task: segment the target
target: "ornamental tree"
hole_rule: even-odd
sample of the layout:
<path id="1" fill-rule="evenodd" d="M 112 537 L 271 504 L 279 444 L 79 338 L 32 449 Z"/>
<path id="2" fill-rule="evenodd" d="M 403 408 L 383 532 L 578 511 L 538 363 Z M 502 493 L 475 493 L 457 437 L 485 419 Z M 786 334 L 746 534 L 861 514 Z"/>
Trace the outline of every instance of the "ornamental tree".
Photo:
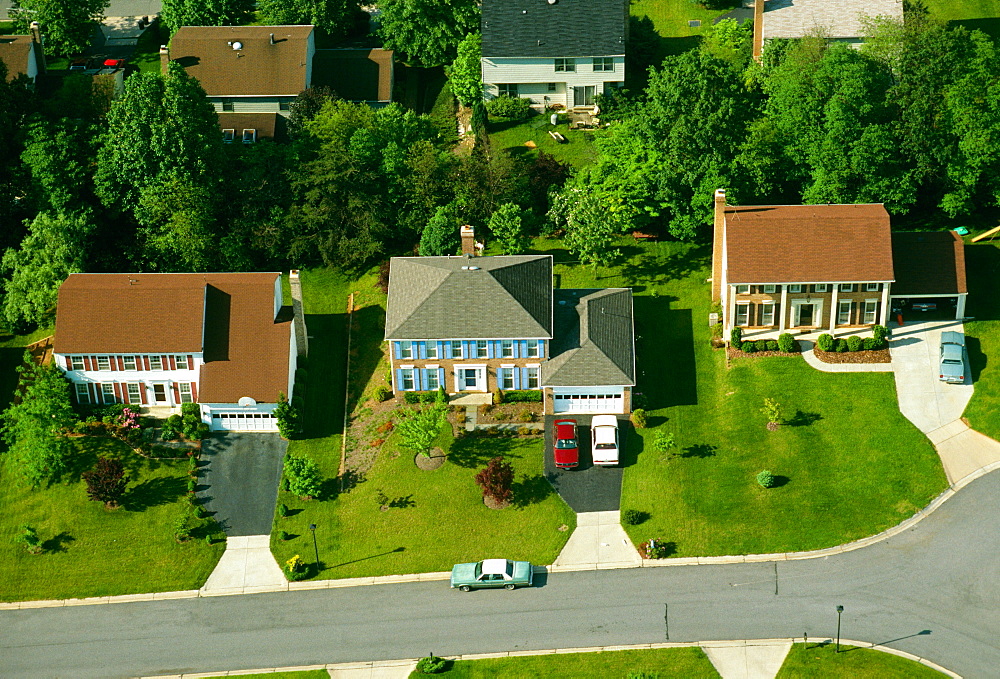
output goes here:
<path id="1" fill-rule="evenodd" d="M 482 489 L 484 497 L 489 498 L 498 504 L 503 505 L 508 504 L 513 496 L 512 486 L 514 478 L 514 468 L 501 457 L 497 456 L 491 459 L 485 468 L 475 475 L 476 482 Z"/>
<path id="2" fill-rule="evenodd" d="M 81 475 L 87 486 L 86 491 L 90 500 L 103 502 L 106 508 L 114 509 L 120 506 L 120 502 L 125 493 L 129 478 L 125 473 L 125 468 L 121 461 L 116 458 L 101 457 L 90 471 L 85 472 Z"/>
<path id="3" fill-rule="evenodd" d="M 395 427 L 400 436 L 400 447 L 430 458 L 430 449 L 445 422 L 446 416 L 446 405 L 437 402 L 435 405 L 411 412 L 405 416 L 401 416 Z"/>
<path id="4" fill-rule="evenodd" d="M 285 458 L 284 465 L 284 471 L 287 490 L 305 500 L 312 499 L 320 494 L 323 479 L 318 466 L 314 460 L 307 456 L 299 457 L 289 453 Z"/>

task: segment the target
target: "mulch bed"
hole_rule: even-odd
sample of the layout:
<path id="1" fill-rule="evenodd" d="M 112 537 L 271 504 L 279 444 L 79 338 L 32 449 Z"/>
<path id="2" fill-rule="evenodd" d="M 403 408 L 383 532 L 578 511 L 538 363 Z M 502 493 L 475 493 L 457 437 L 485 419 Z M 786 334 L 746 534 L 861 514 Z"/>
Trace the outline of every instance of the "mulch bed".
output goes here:
<path id="1" fill-rule="evenodd" d="M 891 363 L 891 356 L 888 349 L 867 351 L 847 352 L 827 352 L 814 348 L 814 354 L 818 360 L 827 363 L 863 363 L 867 364 L 886 363 Z"/>
<path id="2" fill-rule="evenodd" d="M 429 457 L 419 453 L 415 455 L 414 460 L 415 465 L 420 469 L 426 471 L 434 470 L 439 468 L 446 462 L 446 456 L 441 448 L 436 447 L 431 449 Z"/>
<path id="3" fill-rule="evenodd" d="M 763 351 L 746 352 L 729 347 L 727 347 L 728 356 L 730 360 L 738 358 L 773 357 L 789 357 L 802 355 L 800 352 Z"/>
<path id="4" fill-rule="evenodd" d="M 494 498 L 484 495 L 483 501 L 486 506 L 491 509 L 502 509 L 510 506 L 510 502 L 497 502 Z"/>
<path id="5" fill-rule="evenodd" d="M 542 418 L 542 402 L 521 402 L 479 407 L 478 421 L 482 423 L 503 423 L 526 424 L 519 416 L 526 411 L 532 413 L 534 417 L 528 422 L 539 422 Z"/>

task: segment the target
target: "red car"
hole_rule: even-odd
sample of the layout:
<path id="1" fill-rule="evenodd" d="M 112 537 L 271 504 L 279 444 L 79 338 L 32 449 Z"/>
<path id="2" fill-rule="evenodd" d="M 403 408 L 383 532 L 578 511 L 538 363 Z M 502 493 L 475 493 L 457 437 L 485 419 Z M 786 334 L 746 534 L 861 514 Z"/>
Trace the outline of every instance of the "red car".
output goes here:
<path id="1" fill-rule="evenodd" d="M 579 450 L 577 436 L 577 424 L 575 420 L 568 419 L 555 421 L 555 432 L 554 455 L 555 467 L 562 469 L 568 469 L 577 468 L 579 461 Z"/>

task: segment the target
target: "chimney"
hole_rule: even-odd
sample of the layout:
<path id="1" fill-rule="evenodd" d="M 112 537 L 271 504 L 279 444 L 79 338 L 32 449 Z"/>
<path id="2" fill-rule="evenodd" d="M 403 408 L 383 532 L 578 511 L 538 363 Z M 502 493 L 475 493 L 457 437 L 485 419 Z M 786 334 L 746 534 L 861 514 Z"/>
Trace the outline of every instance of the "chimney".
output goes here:
<path id="1" fill-rule="evenodd" d="M 762 47 L 762 41 L 764 5 L 765 0 L 755 0 L 754 5 L 753 32 L 752 55 L 753 59 L 759 63 L 761 61 Z"/>
<path id="2" fill-rule="evenodd" d="M 461 254 L 467 256 L 476 256 L 477 252 L 474 229 L 472 225 L 462 225 L 460 228 L 461 244 Z"/>
<path id="3" fill-rule="evenodd" d="M 714 196 L 714 226 L 712 268 L 712 302 L 720 301 L 721 297 L 722 275 L 725 234 L 725 223 L 726 189 L 716 189 Z"/>
<path id="4" fill-rule="evenodd" d="M 41 46 L 42 42 L 40 32 L 40 27 L 39 22 L 35 21 L 31 21 L 29 29 L 31 38 L 31 41 Z"/>
<path id="5" fill-rule="evenodd" d="M 169 49 L 166 45 L 161 45 L 159 51 L 161 67 L 161 73 L 165 75 L 168 71 L 168 65 L 170 60 L 170 56 Z"/>
<path id="6" fill-rule="evenodd" d="M 275 45 L 276 43 L 273 33 L 270 33 L 270 45 Z"/>

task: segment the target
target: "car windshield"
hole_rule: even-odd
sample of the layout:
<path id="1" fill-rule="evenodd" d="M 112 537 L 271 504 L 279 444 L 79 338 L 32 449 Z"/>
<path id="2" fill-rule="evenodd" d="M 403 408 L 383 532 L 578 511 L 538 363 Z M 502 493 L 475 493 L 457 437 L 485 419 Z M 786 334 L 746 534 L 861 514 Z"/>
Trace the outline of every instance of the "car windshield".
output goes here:
<path id="1" fill-rule="evenodd" d="M 944 359 L 943 363 L 945 364 L 954 365 L 961 365 L 962 361 L 954 359 Z"/>
<path id="2" fill-rule="evenodd" d="M 564 449 L 571 448 L 578 448 L 576 439 L 559 439 L 556 444 L 556 447 Z"/>
<path id="3" fill-rule="evenodd" d="M 617 446 L 613 443 L 598 443 L 596 446 L 597 449 L 613 449 Z"/>

